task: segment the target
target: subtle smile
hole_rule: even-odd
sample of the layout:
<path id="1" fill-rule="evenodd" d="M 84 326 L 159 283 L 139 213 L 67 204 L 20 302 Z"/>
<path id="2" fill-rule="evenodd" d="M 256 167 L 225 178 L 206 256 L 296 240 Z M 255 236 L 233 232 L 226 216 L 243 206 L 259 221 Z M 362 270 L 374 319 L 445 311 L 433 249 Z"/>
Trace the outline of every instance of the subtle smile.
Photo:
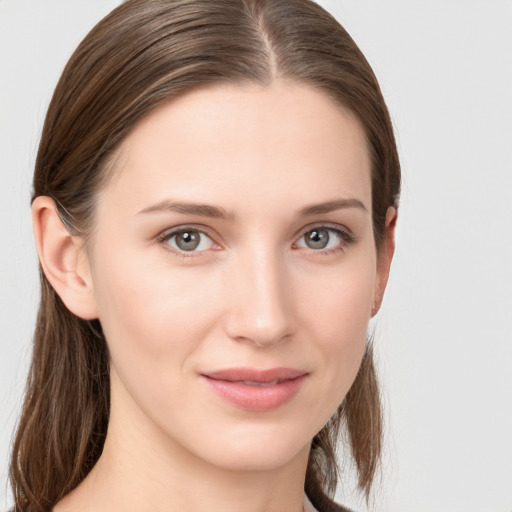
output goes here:
<path id="1" fill-rule="evenodd" d="M 251 412 L 265 412 L 279 407 L 292 400 L 299 391 L 309 373 L 303 371 L 289 368 L 276 368 L 268 370 L 260 370 L 248 368 L 236 368 L 200 374 L 201 376 L 215 393 L 233 405 Z"/>

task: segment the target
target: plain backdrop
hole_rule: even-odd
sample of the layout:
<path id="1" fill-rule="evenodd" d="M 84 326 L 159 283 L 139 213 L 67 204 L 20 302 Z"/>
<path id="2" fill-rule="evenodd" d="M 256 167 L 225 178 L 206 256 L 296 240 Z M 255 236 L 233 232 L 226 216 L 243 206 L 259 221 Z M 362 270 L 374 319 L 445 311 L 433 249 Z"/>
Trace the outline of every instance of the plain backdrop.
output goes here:
<path id="1" fill-rule="evenodd" d="M 403 168 L 403 190 L 397 238 L 397 250 L 388 291 L 376 326 L 376 344 L 384 396 L 387 428 L 382 476 L 373 509 L 385 511 L 512 512 L 512 2 L 505 0 L 409 0 L 393 1 L 333 0 L 320 2 L 337 17 L 364 51 L 379 79 L 393 119 Z M 0 0 L 0 483 L 0 509 L 6 509 L 10 502 L 6 481 L 9 448 L 28 367 L 38 294 L 37 260 L 32 240 L 29 209 L 32 172 L 45 111 L 58 77 L 71 52 L 91 27 L 119 2 L 111 0 Z M 351 489 L 353 475 L 347 467 L 338 497 L 359 510 L 366 509 Z"/>

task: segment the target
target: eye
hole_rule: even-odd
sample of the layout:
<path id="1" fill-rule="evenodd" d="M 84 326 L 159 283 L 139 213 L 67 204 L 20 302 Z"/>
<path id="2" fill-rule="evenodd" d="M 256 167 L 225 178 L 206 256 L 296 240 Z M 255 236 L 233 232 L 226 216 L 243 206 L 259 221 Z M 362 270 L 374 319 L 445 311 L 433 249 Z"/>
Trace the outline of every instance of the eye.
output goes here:
<path id="1" fill-rule="evenodd" d="M 213 248 L 214 244 L 211 238 L 204 233 L 196 229 L 187 228 L 167 234 L 164 236 L 162 241 L 170 246 L 174 249 L 180 252 L 196 252 L 205 251 Z"/>
<path id="2" fill-rule="evenodd" d="M 342 246 L 347 244 L 353 241 L 353 237 L 348 233 L 339 229 L 332 228 L 323 226 L 319 226 L 306 231 L 296 244 L 297 247 L 301 247 L 319 251 L 342 249 Z"/>

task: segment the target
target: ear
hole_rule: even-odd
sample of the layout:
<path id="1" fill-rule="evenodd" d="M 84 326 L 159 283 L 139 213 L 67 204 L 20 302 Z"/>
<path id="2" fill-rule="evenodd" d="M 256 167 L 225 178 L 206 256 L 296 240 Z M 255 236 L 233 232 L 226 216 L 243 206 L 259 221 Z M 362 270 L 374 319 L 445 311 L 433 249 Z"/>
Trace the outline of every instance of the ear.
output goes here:
<path id="1" fill-rule="evenodd" d="M 46 277 L 51 285 L 60 297 L 68 309 L 78 317 L 89 320 L 98 317 L 89 263 L 82 238 L 70 234 L 61 220 L 55 203 L 50 197 L 40 196 L 33 201 L 32 208 L 33 227 L 36 246 L 40 262 Z"/>
<path id="2" fill-rule="evenodd" d="M 375 316 L 380 309 L 387 284 L 390 270 L 391 263 L 393 258 L 395 247 L 395 232 L 397 217 L 397 210 L 393 207 L 389 207 L 386 213 L 386 238 L 383 245 L 378 254 L 377 267 L 377 279 L 373 305 L 372 310 L 372 316 Z"/>

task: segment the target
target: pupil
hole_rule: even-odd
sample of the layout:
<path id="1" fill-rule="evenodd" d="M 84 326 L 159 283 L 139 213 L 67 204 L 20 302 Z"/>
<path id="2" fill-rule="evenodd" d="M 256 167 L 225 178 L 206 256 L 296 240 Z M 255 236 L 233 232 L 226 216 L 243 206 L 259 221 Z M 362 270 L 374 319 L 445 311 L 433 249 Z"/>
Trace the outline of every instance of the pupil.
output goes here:
<path id="1" fill-rule="evenodd" d="M 323 229 L 315 229 L 310 232 L 306 237 L 306 242 L 309 247 L 315 249 L 322 249 L 326 247 L 329 241 L 329 235 L 327 230 Z"/>
<path id="2" fill-rule="evenodd" d="M 188 251 L 194 250 L 199 245 L 200 241 L 200 237 L 198 233 L 190 232 L 183 232 L 176 235 L 176 244 L 181 250 Z"/>

